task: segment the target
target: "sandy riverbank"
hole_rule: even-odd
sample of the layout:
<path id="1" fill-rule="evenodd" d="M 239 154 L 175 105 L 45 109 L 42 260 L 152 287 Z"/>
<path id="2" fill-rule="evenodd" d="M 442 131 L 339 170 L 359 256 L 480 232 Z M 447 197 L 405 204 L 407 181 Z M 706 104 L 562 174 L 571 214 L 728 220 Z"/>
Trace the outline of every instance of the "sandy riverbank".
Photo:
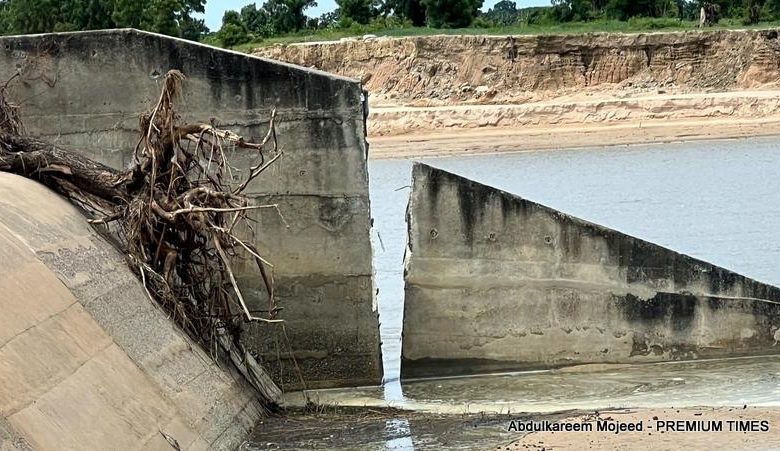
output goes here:
<path id="1" fill-rule="evenodd" d="M 780 116 L 771 118 L 747 119 L 678 120 L 606 125 L 529 127 L 521 129 L 492 128 L 486 129 L 464 129 L 374 137 L 369 136 L 370 157 L 374 159 L 415 158 L 438 156 L 467 155 L 495 152 L 511 152 L 549 150 L 605 146 L 739 138 L 780 135 Z"/>
<path id="2" fill-rule="evenodd" d="M 736 138 L 780 134 L 780 91 L 770 90 L 683 94 L 657 94 L 637 93 L 618 98 L 616 92 L 608 90 L 600 93 L 593 92 L 519 105 L 461 105 L 426 107 L 372 107 L 369 119 L 369 137 L 372 158 L 410 158 L 491 152 L 546 150 L 585 147 Z"/>

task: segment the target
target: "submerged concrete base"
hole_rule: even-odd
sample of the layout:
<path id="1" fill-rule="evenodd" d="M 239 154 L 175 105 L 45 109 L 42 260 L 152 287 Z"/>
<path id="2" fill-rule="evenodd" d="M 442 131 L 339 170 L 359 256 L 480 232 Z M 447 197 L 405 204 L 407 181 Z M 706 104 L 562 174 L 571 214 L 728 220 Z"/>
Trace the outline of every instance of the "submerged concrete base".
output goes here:
<path id="1" fill-rule="evenodd" d="M 593 224 L 499 190 L 417 163 L 413 171 L 413 186 L 409 208 L 409 248 L 406 259 L 405 308 L 402 359 L 402 378 L 542 368 L 589 363 L 631 363 L 780 353 L 780 290 L 708 263 L 598 225 Z"/>
<path id="2" fill-rule="evenodd" d="M 236 449 L 262 414 L 252 388 L 230 370 L 220 367 L 180 331 L 150 299 L 119 253 L 92 230 L 82 215 L 69 203 L 36 182 L 0 172 L 0 258 L 4 267 L 0 277 L 0 449 L 68 449 L 93 450 L 174 449 L 166 436 L 176 442 L 180 449 Z"/>

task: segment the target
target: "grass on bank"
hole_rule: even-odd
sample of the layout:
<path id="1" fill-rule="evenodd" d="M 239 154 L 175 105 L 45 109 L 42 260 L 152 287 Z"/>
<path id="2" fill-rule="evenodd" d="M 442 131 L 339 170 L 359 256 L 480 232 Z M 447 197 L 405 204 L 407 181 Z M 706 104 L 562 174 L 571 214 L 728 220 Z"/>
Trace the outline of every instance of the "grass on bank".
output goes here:
<path id="1" fill-rule="evenodd" d="M 234 50 L 249 52 L 255 48 L 304 42 L 329 41 L 352 37 L 358 37 L 369 34 L 394 37 L 440 35 L 512 35 L 535 34 L 570 34 L 604 32 L 619 32 L 694 31 L 699 29 L 697 22 L 658 18 L 634 18 L 627 21 L 607 20 L 584 22 L 574 22 L 554 24 L 524 24 L 484 28 L 476 27 L 453 29 L 440 29 L 424 27 L 413 27 L 389 28 L 380 22 L 366 25 L 354 24 L 348 28 L 337 28 L 313 31 L 309 30 L 296 33 L 243 44 L 233 47 Z M 764 22 L 747 26 L 737 19 L 725 19 L 718 24 L 706 29 L 754 29 L 780 26 L 780 21 Z"/>

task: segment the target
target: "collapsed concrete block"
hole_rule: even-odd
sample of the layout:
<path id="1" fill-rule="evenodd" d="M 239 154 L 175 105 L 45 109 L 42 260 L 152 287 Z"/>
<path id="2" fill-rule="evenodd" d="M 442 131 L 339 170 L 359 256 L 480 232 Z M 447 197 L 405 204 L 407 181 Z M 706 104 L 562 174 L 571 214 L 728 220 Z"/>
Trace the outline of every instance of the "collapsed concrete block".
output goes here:
<path id="1" fill-rule="evenodd" d="M 780 353 L 780 290 L 711 264 L 487 186 L 422 164 L 413 167 L 413 186 L 408 210 L 409 244 L 405 265 L 405 305 L 402 352 L 402 378 L 545 368 L 587 363 L 630 363 L 772 354 Z"/>
<path id="2" fill-rule="evenodd" d="M 139 138 L 138 116 L 156 102 L 164 74 L 171 69 L 181 70 L 187 78 L 178 110 L 186 121 L 212 121 L 257 141 L 265 135 L 272 108 L 277 110 L 279 147 L 286 154 L 249 186 L 247 193 L 259 204 L 278 204 L 281 216 L 272 210 L 255 211 L 250 216 L 257 221 L 255 244 L 274 266 L 277 301 L 286 332 L 279 325 L 255 324 L 248 326 L 246 346 L 257 354 L 277 382 L 287 390 L 300 388 L 301 376 L 309 388 L 378 384 L 382 374 L 377 312 L 374 305 L 364 101 L 360 82 L 322 72 L 133 29 L 0 37 L 0 83 L 19 73 L 19 82 L 12 85 L 9 97 L 24 102 L 20 112 L 29 134 L 81 152 L 116 169 L 128 166 Z M 237 276 L 252 310 L 265 311 L 269 305 L 262 280 L 249 268 L 239 268 Z M 239 171 L 246 171 L 256 156 L 230 152 L 231 163 Z"/>

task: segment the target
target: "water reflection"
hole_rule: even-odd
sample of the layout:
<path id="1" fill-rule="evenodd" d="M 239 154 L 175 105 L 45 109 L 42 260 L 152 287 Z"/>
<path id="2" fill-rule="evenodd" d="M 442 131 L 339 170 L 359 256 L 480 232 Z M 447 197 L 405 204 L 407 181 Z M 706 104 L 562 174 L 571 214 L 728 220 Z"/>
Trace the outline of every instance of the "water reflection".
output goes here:
<path id="1" fill-rule="evenodd" d="M 406 419 L 392 419 L 386 421 L 386 433 L 388 437 L 385 449 L 389 450 L 410 451 L 414 451 L 414 446 L 409 421 Z"/>
<path id="2" fill-rule="evenodd" d="M 402 403 L 406 401 L 406 399 L 403 394 L 403 390 L 402 385 L 400 379 L 395 379 L 384 384 L 383 396 L 385 401 L 393 404 Z"/>

